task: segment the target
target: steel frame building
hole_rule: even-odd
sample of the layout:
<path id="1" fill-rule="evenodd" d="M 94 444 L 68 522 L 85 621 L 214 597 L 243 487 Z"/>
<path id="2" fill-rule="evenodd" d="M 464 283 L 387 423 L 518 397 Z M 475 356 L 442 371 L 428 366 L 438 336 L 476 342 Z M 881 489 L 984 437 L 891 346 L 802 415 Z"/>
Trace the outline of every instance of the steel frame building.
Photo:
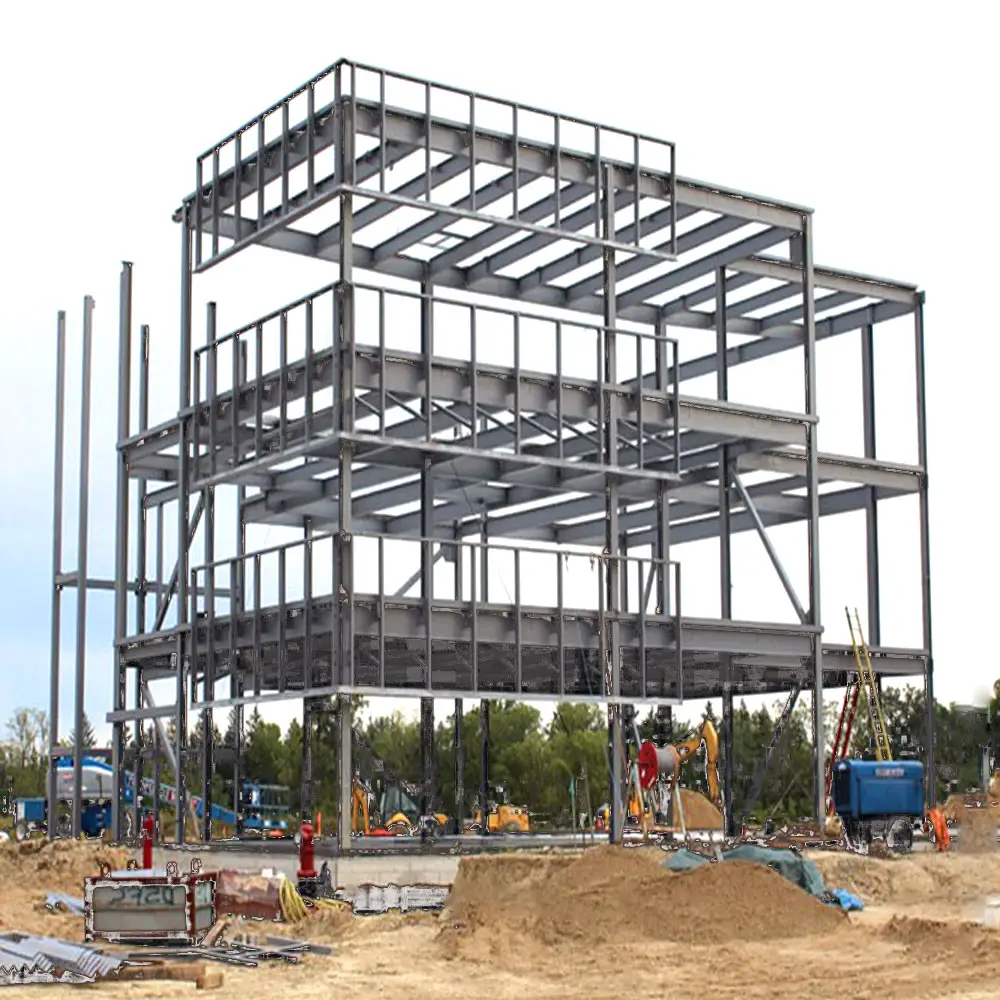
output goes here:
<path id="1" fill-rule="evenodd" d="M 305 715 L 303 813 L 311 810 L 310 712 L 319 699 L 370 694 L 455 698 L 460 720 L 461 699 L 552 698 L 609 703 L 612 746 L 621 741 L 619 705 L 645 701 L 671 706 L 688 697 L 722 697 L 724 760 L 732 760 L 732 695 L 805 689 L 813 693 L 816 810 L 823 808 L 822 691 L 843 684 L 853 665 L 850 647 L 821 641 L 819 527 L 820 517 L 864 509 L 868 535 L 868 614 L 873 663 L 879 676 L 921 675 L 932 696 L 922 292 L 910 285 L 819 267 L 813 261 L 811 210 L 682 178 L 674 144 L 341 60 L 196 158 L 196 185 L 174 217 L 181 225 L 180 391 L 176 415 L 149 425 L 148 328 L 142 327 L 138 428 L 131 427 L 131 264 L 122 271 L 116 579 L 90 582 L 86 565 L 86 475 L 81 506 L 81 560 L 76 574 L 61 567 L 61 485 L 65 320 L 60 316 L 54 636 L 63 586 L 98 587 L 114 588 L 116 659 L 112 755 L 120 788 L 130 761 L 137 779 L 150 748 L 126 752 L 126 727 L 171 718 L 177 726 L 172 758 L 179 790 L 189 714 L 276 698 L 302 698 Z M 192 314 L 192 281 L 253 245 L 334 263 L 337 281 L 234 330 L 219 330 L 213 302 L 202 325 Z M 885 648 L 879 632 L 878 501 L 907 494 L 919 495 L 924 637 L 922 649 Z M 879 322 L 912 314 L 915 334 L 919 459 L 915 466 L 883 462 L 875 454 L 873 340 Z M 865 445 L 862 457 L 821 454 L 817 449 L 816 342 L 855 330 L 862 331 Z M 760 534 L 800 622 L 732 621 L 730 537 L 750 529 Z M 791 350 L 802 351 L 805 407 L 798 413 L 730 402 L 729 373 L 738 365 Z M 719 537 L 721 613 L 715 620 L 686 616 L 675 545 Z M 809 594 L 800 601 L 767 535 L 770 525 L 807 523 Z M 302 539 L 273 549 L 247 551 L 246 523 L 294 526 Z M 351 802 L 350 712 L 340 712 L 340 802 Z M 684 361 L 671 328 L 714 332 L 714 349 Z M 236 536 L 221 556 L 216 509 L 225 500 L 236 504 Z M 167 509 L 174 511 L 178 562 L 165 580 L 163 554 Z M 85 314 L 84 438 L 89 425 L 90 299 Z M 169 677 L 176 688 L 174 705 L 153 705 L 148 683 Z M 500 600 L 490 563 L 503 557 L 512 576 Z M 714 397 L 684 393 L 685 382 L 714 376 Z M 53 746 L 57 737 L 58 643 L 53 640 Z M 82 728 L 83 643 L 77 655 L 77 734 Z M 210 737 L 202 754 L 207 802 L 215 756 Z M 349 806 L 337 817 L 340 844 L 350 841 Z M 200 523 L 205 556 L 197 565 L 190 550 Z M 616 832 L 622 821 L 620 793 L 612 797 Z"/>

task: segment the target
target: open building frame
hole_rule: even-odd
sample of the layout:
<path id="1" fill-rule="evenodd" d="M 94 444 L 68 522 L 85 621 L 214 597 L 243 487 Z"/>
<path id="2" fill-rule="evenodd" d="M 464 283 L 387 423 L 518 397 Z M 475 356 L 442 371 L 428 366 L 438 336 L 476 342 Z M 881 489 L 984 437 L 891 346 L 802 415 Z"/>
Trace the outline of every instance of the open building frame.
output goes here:
<path id="1" fill-rule="evenodd" d="M 425 737 L 433 726 L 433 698 L 454 698 L 458 736 L 463 698 L 480 699 L 488 747 L 488 704 L 501 697 L 609 703 L 609 744 L 621 751 L 621 705 L 722 697 L 724 795 L 731 818 L 732 704 L 736 694 L 809 690 L 813 695 L 814 809 L 823 814 L 822 689 L 843 686 L 853 666 L 851 647 L 822 641 L 818 527 L 822 516 L 864 509 L 867 520 L 867 614 L 873 665 L 878 676 L 922 675 L 928 701 L 927 796 L 933 797 L 933 672 L 929 578 L 922 292 L 913 286 L 815 265 L 812 210 L 680 177 L 674 144 L 342 60 L 196 158 L 196 185 L 174 217 L 181 227 L 181 322 L 178 413 L 152 425 L 149 418 L 149 327 L 138 339 L 138 427 L 132 427 L 132 265 L 121 278 L 116 571 L 113 582 L 88 578 L 86 550 L 92 300 L 85 300 L 79 566 L 70 573 L 61 565 L 65 314 L 58 329 L 51 751 L 58 754 L 60 594 L 78 587 L 75 732 L 82 733 L 86 592 L 99 587 L 115 592 L 115 680 L 112 712 L 115 802 L 156 750 L 142 743 L 143 720 L 155 719 L 181 795 L 189 715 L 203 712 L 204 837 L 210 837 L 213 711 L 253 702 L 293 697 L 304 703 L 303 815 L 312 810 L 311 712 L 327 698 L 344 705 L 352 694 L 420 696 Z M 238 267 L 241 252 L 252 246 L 335 263 L 336 281 L 235 330 L 220 330 L 215 302 L 202 320 L 192 315 L 192 282 L 212 266 Z M 878 501 L 919 495 L 923 646 L 887 649 L 879 636 Z M 880 322 L 912 315 L 916 364 L 918 465 L 889 464 L 875 456 L 873 342 Z M 816 343 L 860 329 L 865 428 L 863 456 L 824 455 L 817 450 Z M 731 620 L 731 536 L 747 529 L 759 533 L 799 619 L 795 624 Z M 728 374 L 738 365 L 791 350 L 801 351 L 805 407 L 792 413 L 733 403 Z M 674 546 L 711 536 L 720 538 L 720 617 L 686 616 Z M 799 521 L 808 524 L 808 594 L 797 595 L 768 537 L 769 526 Z M 352 765 L 349 711 L 340 711 L 338 840 L 349 845 Z M 302 539 L 268 549 L 247 550 L 247 523 L 299 528 Z M 683 361 L 671 327 L 714 331 L 715 349 Z M 612 832 L 623 829 L 621 752 L 613 752 Z M 220 504 L 235 504 L 235 535 L 226 546 L 216 530 Z M 153 704 L 150 681 L 173 680 L 174 704 Z M 510 567 L 504 595 L 491 588 L 491 561 Z M 685 382 L 714 376 L 714 396 L 685 393 Z M 176 535 L 177 565 L 164 576 L 166 533 Z M 123 833 L 123 805 L 112 816 L 115 839 Z M 177 808 L 177 836 L 184 838 L 185 809 Z M 48 790 L 50 817 L 55 809 L 54 769 Z M 433 763 L 425 752 L 424 780 L 433 782 Z M 133 725 L 140 749 L 125 749 Z M 191 551 L 200 530 L 204 559 Z"/>

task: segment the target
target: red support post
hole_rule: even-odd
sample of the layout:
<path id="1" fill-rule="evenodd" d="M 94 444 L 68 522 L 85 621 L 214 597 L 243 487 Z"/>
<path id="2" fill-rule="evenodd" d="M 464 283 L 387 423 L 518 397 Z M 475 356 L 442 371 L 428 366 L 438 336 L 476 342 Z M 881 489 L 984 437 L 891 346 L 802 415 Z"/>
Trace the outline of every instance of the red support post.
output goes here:
<path id="1" fill-rule="evenodd" d="M 154 827 L 154 815 L 148 811 L 143 818 L 141 833 L 143 865 L 143 869 L 150 870 L 153 866 L 153 845 L 155 828 Z"/>
<path id="2" fill-rule="evenodd" d="M 312 823 L 306 822 L 301 825 L 300 832 L 300 867 L 298 873 L 298 879 L 314 879 L 318 876 L 314 866 L 314 855 L 315 849 Z"/>

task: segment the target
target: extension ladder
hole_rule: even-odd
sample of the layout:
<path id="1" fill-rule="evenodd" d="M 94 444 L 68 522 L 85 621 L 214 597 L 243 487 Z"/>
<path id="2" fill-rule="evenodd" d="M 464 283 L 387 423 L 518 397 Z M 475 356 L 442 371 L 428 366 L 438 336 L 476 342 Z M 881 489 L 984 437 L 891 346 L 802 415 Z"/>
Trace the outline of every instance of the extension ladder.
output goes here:
<path id="1" fill-rule="evenodd" d="M 865 640 L 857 610 L 855 610 L 853 624 L 848 609 L 844 608 L 850 631 L 855 663 L 859 674 L 866 689 L 871 725 L 875 740 L 876 759 L 880 761 L 892 761 L 892 754 L 878 692 L 878 688 L 871 662 L 869 649 Z"/>
<path id="2" fill-rule="evenodd" d="M 877 684 L 857 610 L 852 621 L 849 610 L 845 607 L 851 638 L 856 674 L 849 678 L 841 711 L 836 730 L 826 777 L 826 802 L 828 815 L 833 812 L 832 783 L 836 763 L 847 756 L 862 685 L 866 690 L 871 727 L 875 742 L 876 759 L 880 761 L 892 761 L 892 756 L 879 697 Z"/>

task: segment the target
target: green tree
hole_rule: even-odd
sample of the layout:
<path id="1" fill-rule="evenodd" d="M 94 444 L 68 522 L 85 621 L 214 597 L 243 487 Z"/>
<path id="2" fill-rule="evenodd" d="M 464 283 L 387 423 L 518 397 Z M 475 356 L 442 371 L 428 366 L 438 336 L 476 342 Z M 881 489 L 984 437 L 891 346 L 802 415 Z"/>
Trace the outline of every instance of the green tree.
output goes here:
<path id="1" fill-rule="evenodd" d="M 88 749 L 97 748 L 98 742 L 96 734 L 85 712 L 83 718 L 82 737 L 81 744 L 84 750 Z M 75 747 L 75 728 L 65 740 L 61 741 L 60 745 L 69 748 Z"/>

